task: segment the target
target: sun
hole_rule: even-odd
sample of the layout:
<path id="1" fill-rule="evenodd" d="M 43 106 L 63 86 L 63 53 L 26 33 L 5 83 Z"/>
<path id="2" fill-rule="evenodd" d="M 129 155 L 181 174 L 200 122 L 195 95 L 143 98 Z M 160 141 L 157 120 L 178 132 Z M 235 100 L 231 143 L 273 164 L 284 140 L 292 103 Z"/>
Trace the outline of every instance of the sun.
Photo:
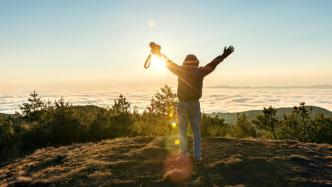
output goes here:
<path id="1" fill-rule="evenodd" d="M 151 69 L 152 69 L 156 72 L 160 73 L 165 71 L 166 66 L 165 65 L 165 61 L 161 58 L 155 55 L 152 55 L 151 58 Z"/>

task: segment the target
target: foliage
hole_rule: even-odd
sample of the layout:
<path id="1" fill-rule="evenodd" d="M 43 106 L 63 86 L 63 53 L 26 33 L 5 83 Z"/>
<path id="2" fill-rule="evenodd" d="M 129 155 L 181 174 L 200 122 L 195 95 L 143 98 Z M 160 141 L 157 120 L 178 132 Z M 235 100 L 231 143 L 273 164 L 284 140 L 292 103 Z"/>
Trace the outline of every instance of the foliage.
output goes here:
<path id="1" fill-rule="evenodd" d="M 33 92 L 29 94 L 28 102 L 21 105 L 19 107 L 22 112 L 22 116 L 23 115 L 25 120 L 30 121 L 35 121 L 39 119 L 41 114 L 41 110 L 44 105 L 44 103 L 35 91 L 33 91 Z"/>
<path id="2" fill-rule="evenodd" d="M 293 109 L 292 113 L 287 115 L 284 115 L 283 125 L 281 129 L 281 134 L 283 138 L 294 139 L 305 142 L 308 142 L 311 138 L 312 137 L 314 132 L 315 132 L 315 128 L 319 128 L 320 127 L 316 127 L 311 115 L 312 108 L 310 107 L 311 108 L 306 107 L 304 102 L 302 102 L 299 106 L 295 106 Z M 319 126 L 322 124 L 318 124 Z"/>
<path id="3" fill-rule="evenodd" d="M 321 115 L 317 115 L 313 121 L 313 127 L 309 137 L 310 137 L 309 141 L 311 142 L 322 143 L 327 143 L 332 144 L 332 117 L 325 117 L 324 115 L 320 114 Z"/>
<path id="4" fill-rule="evenodd" d="M 258 128 L 266 131 L 271 133 L 273 137 L 273 139 L 277 139 L 277 135 L 276 131 L 278 127 L 279 122 L 276 116 L 276 114 L 277 110 L 271 106 L 269 108 L 265 108 L 264 106 L 263 113 L 264 114 L 259 114 L 253 122 Z"/>
<path id="5" fill-rule="evenodd" d="M 237 120 L 232 132 L 233 136 L 238 138 L 251 137 L 257 137 L 257 133 L 255 128 L 248 118 L 245 114 L 237 114 Z"/>
<path id="6" fill-rule="evenodd" d="M 226 137 L 228 134 L 230 128 L 229 124 L 225 123 L 224 119 L 219 118 L 218 116 L 212 117 L 209 115 L 203 113 L 202 115 L 201 128 L 201 135 L 204 136 L 219 136 Z"/>
<path id="7" fill-rule="evenodd" d="M 0 140 L 1 154 L 8 154 L 9 150 L 12 149 L 13 144 L 13 140 L 15 137 L 15 131 L 11 120 L 7 119 L 4 118 L 0 116 Z"/>
<path id="8" fill-rule="evenodd" d="M 170 87 L 166 85 L 165 86 L 161 88 L 161 91 L 156 93 L 154 97 L 151 99 L 151 103 L 150 104 L 147 108 L 149 113 L 153 113 L 158 115 L 167 116 L 175 116 L 176 114 L 176 101 L 177 101 L 176 97 L 177 97 L 175 93 L 173 93 Z"/>
<path id="9" fill-rule="evenodd" d="M 120 96 L 114 100 L 114 104 L 112 106 L 113 111 L 117 113 L 118 114 L 128 114 L 130 109 L 130 104 L 124 96 L 120 94 Z"/>
<path id="10" fill-rule="evenodd" d="M 175 133 L 174 128 L 176 127 L 171 125 L 172 123 L 177 124 L 177 110 L 176 112 L 177 100 L 176 95 L 169 86 L 166 85 L 159 90 L 152 98 L 150 104 L 140 117 L 136 120 L 132 129 L 134 131 L 136 130 L 144 135 L 166 135 L 170 134 Z"/>
<path id="11" fill-rule="evenodd" d="M 91 105 L 83 106 L 73 106 L 62 98 L 54 102 L 43 102 L 36 92 L 29 94 L 28 102 L 20 106 L 21 114 L 16 118 L 0 116 L 0 161 L 28 153 L 40 147 L 65 145 L 74 142 L 98 141 L 104 139 L 122 136 L 140 136 L 144 135 L 151 136 L 163 136 L 177 133 L 176 98 L 176 94 L 172 92 L 171 88 L 166 85 L 152 98 L 149 106 L 140 114 L 134 106 L 132 112 L 130 102 L 122 95 L 115 99 L 111 107 L 107 109 Z M 253 137 L 280 139 L 291 139 L 305 142 L 332 143 L 332 117 L 328 117 L 321 114 L 314 117 L 311 113 L 312 108 L 305 106 L 305 103 L 300 103 L 300 106 L 294 107 L 292 113 L 284 115 L 283 119 L 276 119 L 276 109 L 272 107 L 264 108 L 262 114 L 258 115 L 255 120 L 250 121 L 245 114 L 238 114 L 236 124 L 226 124 L 224 119 L 206 114 L 202 113 L 201 126 L 201 132 L 202 136 L 216 136 L 240 138 Z"/>

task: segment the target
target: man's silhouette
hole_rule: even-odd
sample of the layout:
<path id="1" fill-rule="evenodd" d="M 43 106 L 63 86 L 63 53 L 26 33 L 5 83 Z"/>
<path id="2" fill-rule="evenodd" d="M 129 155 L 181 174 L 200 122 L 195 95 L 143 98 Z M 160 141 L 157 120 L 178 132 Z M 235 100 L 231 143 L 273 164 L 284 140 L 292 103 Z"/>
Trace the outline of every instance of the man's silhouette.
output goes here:
<path id="1" fill-rule="evenodd" d="M 191 127 L 193 136 L 193 146 L 194 158 L 197 162 L 201 160 L 201 152 L 200 148 L 201 144 L 201 136 L 200 127 L 201 117 L 200 104 L 199 99 L 201 98 L 202 94 L 203 81 L 204 77 L 211 73 L 216 67 L 219 64 L 234 51 L 233 47 L 224 48 L 223 54 L 218 56 L 209 63 L 203 67 L 199 67 L 199 61 L 195 55 L 191 54 L 187 55 L 184 61 L 182 67 L 173 62 L 164 55 L 160 53 L 160 45 L 159 48 L 152 48 L 152 53 L 161 57 L 164 59 L 169 70 L 175 74 L 178 78 L 178 84 L 177 93 L 179 101 L 178 104 L 177 109 L 179 125 L 179 135 L 180 147 L 179 145 L 180 156 L 187 156 L 187 139 L 186 135 L 188 122 L 190 122 Z"/>

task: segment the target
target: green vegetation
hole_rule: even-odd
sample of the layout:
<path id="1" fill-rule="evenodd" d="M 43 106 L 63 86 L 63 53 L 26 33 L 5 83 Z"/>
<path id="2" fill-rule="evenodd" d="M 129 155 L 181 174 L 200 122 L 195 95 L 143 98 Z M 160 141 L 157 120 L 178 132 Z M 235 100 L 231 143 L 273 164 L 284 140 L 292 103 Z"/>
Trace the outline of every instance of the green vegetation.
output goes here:
<path id="1" fill-rule="evenodd" d="M 8 160 L 8 158 L 13 158 L 24 155 L 41 147 L 66 145 L 78 142 L 82 142 L 97 141 L 110 138 L 125 136 L 135 136 L 139 135 L 150 136 L 157 136 L 177 134 L 176 97 L 169 86 L 166 85 L 152 98 L 149 106 L 141 114 L 137 111 L 136 107 L 132 107 L 129 101 L 122 95 L 115 99 L 113 105 L 109 108 L 103 108 L 91 105 L 85 106 L 74 106 L 61 99 L 52 103 L 43 101 L 36 92 L 31 93 L 27 103 L 24 103 L 20 106 L 21 112 L 18 116 L 10 116 L 0 115 L 0 161 Z M 290 113 L 286 113 L 281 117 L 277 116 L 279 110 L 272 107 L 266 108 L 253 119 L 248 117 L 245 112 L 237 114 L 235 123 L 228 123 L 217 115 L 202 114 L 202 136 L 215 136 L 237 138 L 243 138 L 247 137 L 273 139 L 291 139 L 303 142 L 332 143 L 332 117 L 324 115 L 323 113 L 314 115 L 312 113 L 313 108 L 305 106 L 305 103 L 300 103 L 300 106 L 294 107 Z"/>

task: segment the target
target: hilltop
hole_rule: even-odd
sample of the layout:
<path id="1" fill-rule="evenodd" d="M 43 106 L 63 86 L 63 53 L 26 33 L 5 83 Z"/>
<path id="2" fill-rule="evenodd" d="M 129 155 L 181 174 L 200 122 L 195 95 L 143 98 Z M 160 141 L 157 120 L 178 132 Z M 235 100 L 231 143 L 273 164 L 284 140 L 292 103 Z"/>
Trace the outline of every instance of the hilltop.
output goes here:
<path id="1" fill-rule="evenodd" d="M 189 159 L 178 164 L 174 163 L 174 155 L 178 147 L 174 144 L 175 137 L 124 137 L 92 143 L 76 144 L 54 148 L 45 148 L 37 150 L 33 154 L 6 164 L 0 168 L 0 186 L 124 186 L 167 186 L 176 185 L 201 186 L 223 186 L 227 185 L 258 186 L 332 186 L 332 145 L 325 144 L 303 143 L 295 141 L 274 141 L 250 139 L 203 138 L 202 147 L 204 162 L 196 165 Z"/>
<path id="2" fill-rule="evenodd" d="M 210 116 L 217 116 L 225 120 L 225 122 L 230 123 L 235 123 L 237 119 L 237 114 L 245 114 L 248 118 L 249 119 L 255 119 L 258 114 L 262 114 L 262 110 L 248 110 L 250 111 L 236 112 L 231 112 L 227 113 L 215 112 L 211 113 Z M 324 108 L 316 106 L 306 106 L 307 109 L 312 108 L 312 116 L 314 116 L 317 114 L 322 114 L 326 116 L 332 116 L 332 112 Z M 292 107 L 281 107 L 279 108 L 275 108 L 277 109 L 277 113 L 276 114 L 277 118 L 282 119 L 283 115 L 291 113 L 293 109 Z"/>

